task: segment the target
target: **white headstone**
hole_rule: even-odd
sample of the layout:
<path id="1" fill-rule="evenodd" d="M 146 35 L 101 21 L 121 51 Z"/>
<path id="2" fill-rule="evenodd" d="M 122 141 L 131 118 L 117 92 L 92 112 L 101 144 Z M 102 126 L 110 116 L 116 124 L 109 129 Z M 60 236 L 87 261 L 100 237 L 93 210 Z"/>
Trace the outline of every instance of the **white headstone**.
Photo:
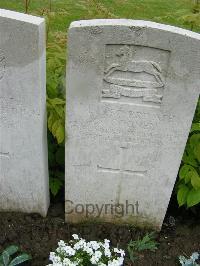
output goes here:
<path id="1" fill-rule="evenodd" d="M 46 86 L 45 23 L 44 19 L 10 11 L 0 9 L 0 211 L 7 211 L 37 212 L 45 217 L 49 204 L 47 149 L 46 122 Z"/>
<path id="2" fill-rule="evenodd" d="M 67 110 L 66 129 L 68 136 L 66 146 L 66 221 L 77 222 L 92 219 L 117 223 L 128 223 L 160 229 L 164 218 L 175 182 L 194 114 L 200 88 L 200 35 L 189 31 L 170 26 L 144 21 L 122 20 L 93 20 L 73 22 L 69 30 L 69 51 L 67 80 Z"/>

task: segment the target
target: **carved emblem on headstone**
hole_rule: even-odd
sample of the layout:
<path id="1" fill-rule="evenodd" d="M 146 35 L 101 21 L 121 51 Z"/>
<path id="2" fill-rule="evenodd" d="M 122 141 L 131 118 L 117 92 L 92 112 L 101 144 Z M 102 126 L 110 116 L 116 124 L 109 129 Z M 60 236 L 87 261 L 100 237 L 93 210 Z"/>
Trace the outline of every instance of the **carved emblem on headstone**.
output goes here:
<path id="1" fill-rule="evenodd" d="M 163 95 L 163 91 L 165 83 L 162 69 L 159 63 L 151 60 L 142 60 L 134 59 L 135 53 L 136 55 L 136 50 L 132 49 L 127 45 L 123 45 L 111 55 L 108 53 L 106 56 L 106 63 L 103 80 L 106 84 L 106 89 L 104 85 L 102 92 L 102 98 L 109 98 L 120 99 L 121 97 L 136 98 L 142 98 L 142 102 L 151 102 L 160 105 L 162 100 Z"/>
<path id="2" fill-rule="evenodd" d="M 5 72 L 6 63 L 6 59 L 4 54 L 2 50 L 0 48 L 0 79 L 1 81 L 3 77 Z"/>

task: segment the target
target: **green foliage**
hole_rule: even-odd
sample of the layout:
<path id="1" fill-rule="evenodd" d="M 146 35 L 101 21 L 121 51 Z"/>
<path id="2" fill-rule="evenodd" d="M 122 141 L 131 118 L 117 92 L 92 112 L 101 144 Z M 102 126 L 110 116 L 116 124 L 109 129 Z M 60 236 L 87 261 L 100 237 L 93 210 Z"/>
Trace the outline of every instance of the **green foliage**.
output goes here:
<path id="1" fill-rule="evenodd" d="M 63 49 L 63 43 L 64 41 L 66 46 L 66 37 L 65 39 L 63 35 L 58 35 L 57 33 L 56 37 L 57 37 L 55 41 L 57 43 L 50 43 L 47 48 L 47 93 L 48 97 L 53 98 L 60 97 L 58 98 L 63 98 L 65 85 L 64 86 L 65 80 L 65 68 L 66 60 L 65 49 Z"/>
<path id="2" fill-rule="evenodd" d="M 200 3 L 198 0 L 196 1 L 195 1 L 192 9 L 190 14 L 185 15 L 179 18 L 187 25 L 189 25 L 191 30 L 193 30 L 195 28 L 200 27 Z"/>
<path id="3" fill-rule="evenodd" d="M 146 250 L 155 251 L 157 248 L 158 243 L 155 241 L 155 237 L 154 233 L 148 233 L 141 239 L 139 239 L 135 241 L 130 241 L 128 245 L 128 251 L 130 260 L 133 262 L 138 258 L 139 252 Z"/>
<path id="4" fill-rule="evenodd" d="M 53 4 L 51 0 L 47 3 L 49 4 L 48 8 L 42 10 L 46 19 L 47 23 L 47 38 L 48 42 L 47 49 L 47 104 L 48 124 L 49 134 L 48 132 L 49 154 L 49 166 L 50 178 L 49 182 L 50 186 L 50 190 L 54 197 L 63 188 L 64 184 L 64 162 L 65 154 L 64 150 L 65 130 L 65 75 L 66 55 L 65 51 L 66 43 L 66 34 L 61 32 L 52 33 L 52 28 L 51 30 L 52 22 L 56 16 L 67 16 L 67 12 L 64 10 L 59 10 L 55 13 L 53 10 Z"/>
<path id="5" fill-rule="evenodd" d="M 25 253 L 18 255 L 14 258 L 12 257 L 18 253 L 19 251 L 19 247 L 15 246 L 16 245 L 12 245 L 10 246 L 4 250 L 0 256 L 0 266 L 13 266 L 22 264 L 22 263 L 31 259 L 31 256 Z"/>
<path id="6" fill-rule="evenodd" d="M 50 177 L 50 190 L 54 197 L 55 196 L 57 195 L 59 191 L 62 187 L 64 183 L 63 181 L 58 178 L 54 178 Z"/>
<path id="7" fill-rule="evenodd" d="M 185 23 L 190 25 L 191 30 L 196 26 L 198 26 L 199 28 L 200 24 L 200 13 L 196 13 L 198 14 L 193 14 L 187 15 L 182 17 L 182 19 L 184 22 Z"/>
<path id="8" fill-rule="evenodd" d="M 198 152 L 199 154 L 200 148 L 197 152 L 197 147 L 199 146 L 200 142 L 200 134 L 195 134 L 189 139 L 183 158 L 183 164 L 180 169 L 179 174 L 178 192 L 177 195 L 179 206 L 187 205 L 185 206 L 190 207 L 191 207 L 200 203 L 200 183 L 199 164 L 200 160 L 199 156 Z M 192 148 L 191 144 L 194 139 L 198 139 L 198 145 L 197 145 Z"/>
<path id="9" fill-rule="evenodd" d="M 200 257 L 200 254 L 196 252 L 195 253 L 194 252 L 190 258 L 186 258 L 185 256 L 179 256 L 179 261 L 182 266 L 196 266 L 200 265 L 196 262 Z"/>
<path id="10" fill-rule="evenodd" d="M 182 165 L 179 171 L 179 180 L 177 186 L 177 198 L 179 206 L 185 205 L 189 208 L 194 206 L 200 203 L 200 101 L 198 104 L 195 116 L 194 121 L 191 128 L 190 134 L 185 150 L 182 160 Z"/>
<path id="11" fill-rule="evenodd" d="M 177 198 L 179 206 L 185 206 L 189 208 L 194 206 L 200 203 L 200 99 L 199 99 L 194 119 L 191 129 L 189 137 L 182 160 L 182 164 L 179 173 L 179 180 L 177 186 Z M 200 26 L 200 1 L 196 0 L 194 3 L 193 8 L 189 14 L 181 17 L 185 24 L 189 24 L 191 29 L 196 28 Z"/>
<path id="12" fill-rule="evenodd" d="M 57 140 L 58 144 L 60 144 L 64 141 L 65 137 L 65 102 L 63 99 L 59 98 L 52 98 L 54 99 L 47 98 L 47 104 L 48 122 L 48 129 Z"/>
<path id="13" fill-rule="evenodd" d="M 61 189 L 63 188 L 64 184 L 64 174 L 65 164 L 64 160 L 65 156 L 65 150 L 64 143 L 60 144 L 57 143 L 54 138 L 50 132 L 48 132 L 48 139 L 49 153 L 48 151 L 49 159 L 49 170 L 50 178 L 49 182 L 50 186 L 50 190 L 53 196 L 56 196 Z"/>
<path id="14" fill-rule="evenodd" d="M 49 135 L 48 133 L 49 153 L 49 166 L 50 178 L 49 182 L 50 186 L 50 191 L 55 197 L 62 188 L 64 184 L 64 151 L 65 129 L 65 113 L 64 84 L 65 78 L 64 80 L 65 73 L 64 69 L 65 63 L 65 58 L 63 50 L 58 42 L 57 44 L 51 44 L 48 46 L 47 59 L 47 95 L 50 97 L 47 97 L 47 105 L 48 125 Z M 54 138 L 50 137 L 51 134 Z"/>
<path id="15" fill-rule="evenodd" d="M 49 166 L 50 178 L 49 182 L 50 186 L 50 190 L 53 196 L 56 196 L 61 189 L 63 188 L 64 184 L 64 163 L 65 154 L 64 150 L 65 130 L 65 73 L 66 57 L 65 53 L 66 39 L 66 35 L 58 31 L 53 37 L 50 28 L 51 22 L 55 17 L 55 12 L 51 12 L 53 2 L 49 1 L 49 9 L 43 9 L 42 12 L 46 18 L 47 24 L 47 39 L 54 37 L 53 38 L 53 43 L 49 42 L 47 48 L 47 105 L 48 127 L 49 132 L 48 133 L 49 159 Z M 58 13 L 62 13 L 60 10 Z"/>

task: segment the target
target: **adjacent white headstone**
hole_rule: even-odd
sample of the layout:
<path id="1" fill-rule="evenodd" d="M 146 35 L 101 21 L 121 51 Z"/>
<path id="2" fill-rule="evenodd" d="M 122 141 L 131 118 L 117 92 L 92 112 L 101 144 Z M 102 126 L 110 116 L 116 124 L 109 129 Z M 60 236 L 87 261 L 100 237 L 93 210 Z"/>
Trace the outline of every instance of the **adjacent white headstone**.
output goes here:
<path id="1" fill-rule="evenodd" d="M 45 101 L 46 103 L 46 68 L 45 63 L 46 59 L 45 50 L 45 23 L 44 19 L 14 12 L 0 9 L 0 211 L 7 211 L 37 212 L 45 217 L 49 204 L 48 174 L 47 151 L 46 120 Z"/>
<path id="2" fill-rule="evenodd" d="M 66 221 L 77 222 L 92 219 L 117 223 L 130 223 L 140 226 L 147 226 L 160 230 L 175 182 L 192 121 L 200 89 L 200 35 L 189 31 L 165 25 L 143 21 L 121 20 L 93 20 L 91 21 L 80 21 L 72 23 L 69 32 L 69 51 L 67 80 L 67 110 L 66 129 L 68 136 L 66 146 Z"/>

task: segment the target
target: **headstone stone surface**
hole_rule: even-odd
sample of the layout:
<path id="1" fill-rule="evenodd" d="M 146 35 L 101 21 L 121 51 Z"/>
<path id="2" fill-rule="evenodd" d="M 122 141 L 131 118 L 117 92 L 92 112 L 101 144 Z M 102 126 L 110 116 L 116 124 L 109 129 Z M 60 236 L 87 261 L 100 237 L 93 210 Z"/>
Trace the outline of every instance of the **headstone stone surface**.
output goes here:
<path id="1" fill-rule="evenodd" d="M 48 168 L 47 158 L 46 113 L 46 66 L 45 23 L 44 19 L 10 11 L 0 9 L 0 211 L 11 211 L 36 212 L 46 216 L 49 203 Z"/>
<path id="2" fill-rule="evenodd" d="M 80 21 L 72 23 L 69 30 L 67 88 L 67 107 L 66 130 L 68 135 L 66 145 L 66 221 L 77 222 L 93 219 L 117 223 L 130 223 L 143 227 L 144 226 L 160 229 L 165 215 L 177 175 L 194 114 L 200 90 L 200 35 L 192 32 L 174 27 L 151 22 L 127 20 L 102 20 Z"/>

